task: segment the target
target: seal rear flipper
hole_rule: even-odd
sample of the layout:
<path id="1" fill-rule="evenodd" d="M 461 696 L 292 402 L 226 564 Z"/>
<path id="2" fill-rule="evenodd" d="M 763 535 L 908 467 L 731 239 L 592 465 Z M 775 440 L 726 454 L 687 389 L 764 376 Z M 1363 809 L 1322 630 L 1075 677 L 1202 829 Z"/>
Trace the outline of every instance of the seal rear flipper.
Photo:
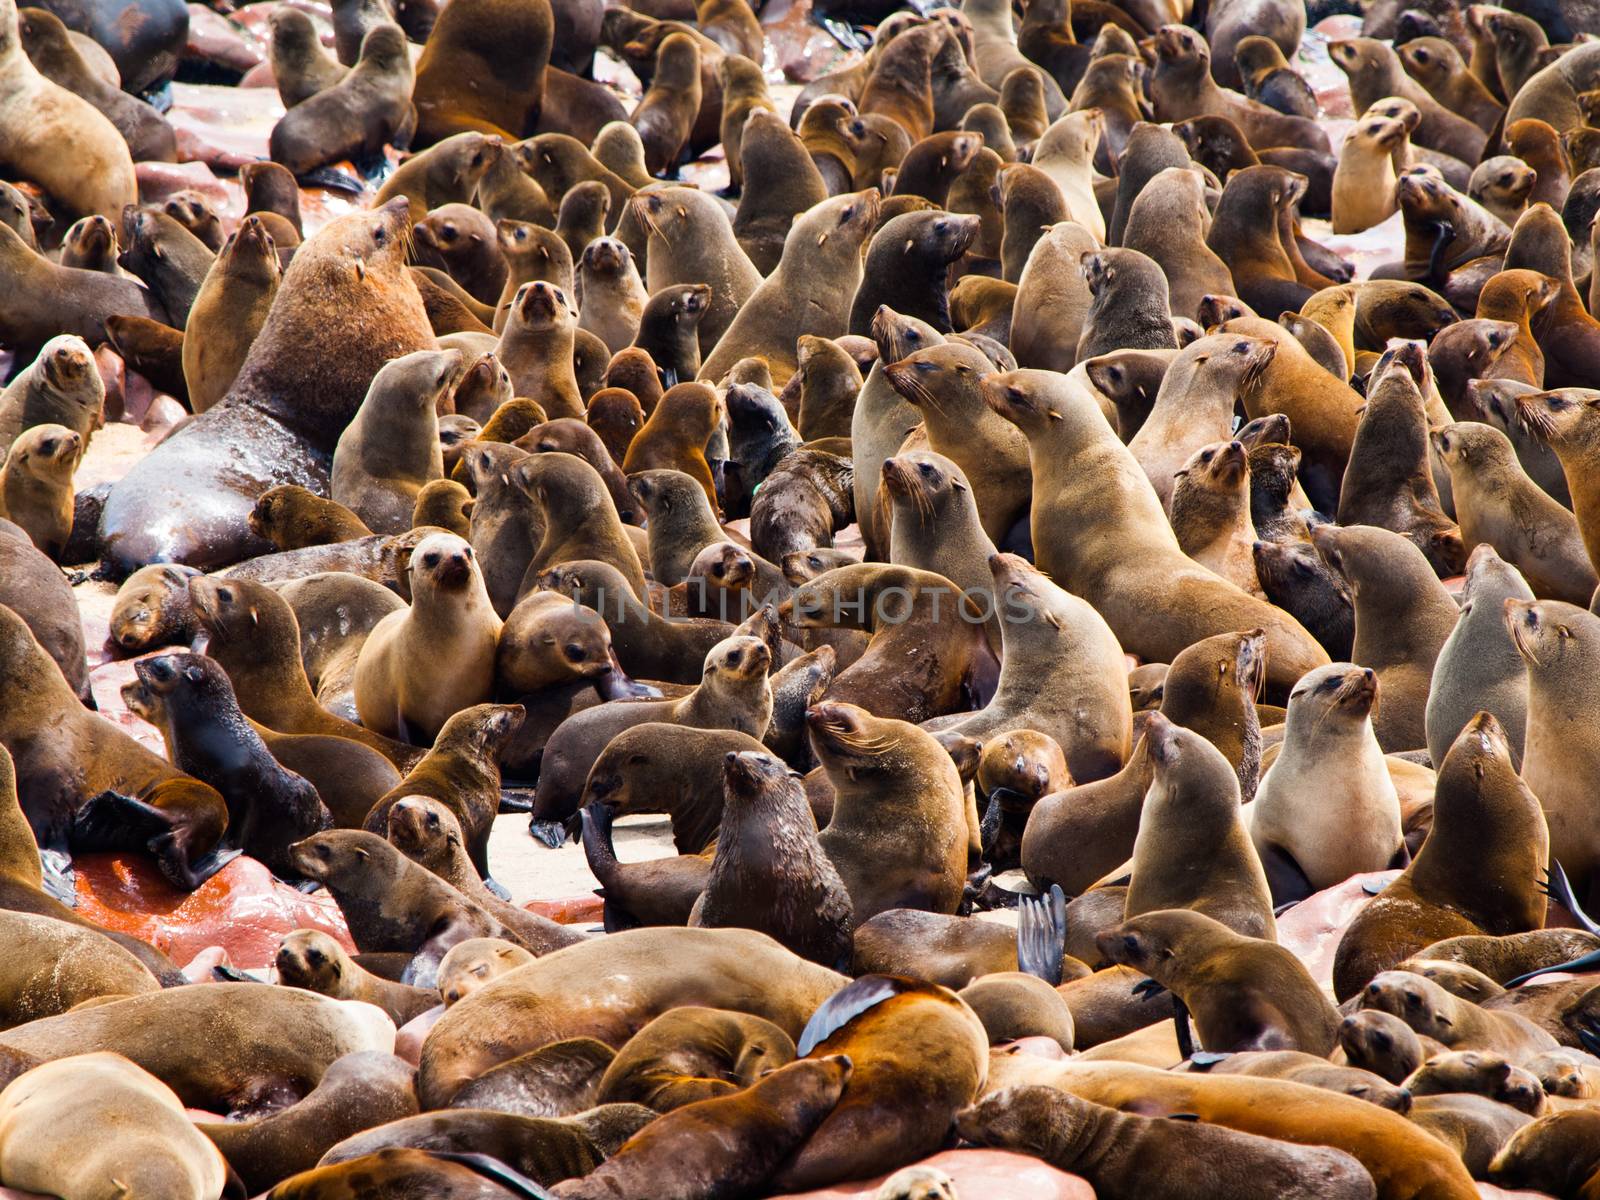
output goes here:
<path id="1" fill-rule="evenodd" d="M 1559 861 L 1551 860 L 1545 879 L 1541 884 L 1541 890 L 1550 899 L 1561 905 L 1569 912 L 1582 928 L 1600 937 L 1600 925 L 1588 916 L 1577 900 L 1569 878 Z"/>
<path id="2" fill-rule="evenodd" d="M 211 974 L 214 982 L 245 983 L 259 982 L 247 973 L 229 964 L 218 964 L 212 968 Z"/>
<path id="3" fill-rule="evenodd" d="M 823 1002 L 811 1016 L 797 1041 L 797 1055 L 803 1058 L 860 1014 L 917 985 L 909 981 L 886 975 L 866 975 L 848 984 Z"/>
<path id="4" fill-rule="evenodd" d="M 77 898 L 75 874 L 70 856 L 64 851 L 52 849 L 41 849 L 40 854 L 42 888 L 47 894 L 67 907 L 76 907 Z"/>
<path id="5" fill-rule="evenodd" d="M 530 836 L 552 850 L 560 848 L 567 841 L 567 831 L 564 821 L 530 819 L 529 828 Z"/>
<path id="6" fill-rule="evenodd" d="M 423 1151 L 431 1157 L 465 1166 L 515 1196 L 523 1197 L 527 1200 L 555 1200 L 553 1194 L 534 1181 L 516 1171 L 499 1160 L 484 1154 L 458 1152 L 432 1149 Z"/>
<path id="7" fill-rule="evenodd" d="M 531 813 L 533 806 L 533 800 L 530 789 L 517 787 L 508 787 L 502 786 L 498 808 L 499 813 Z"/>
<path id="8" fill-rule="evenodd" d="M 957 910 L 957 916 L 970 916 L 979 898 L 984 894 L 993 874 L 993 868 L 991 864 L 981 861 L 976 868 L 969 872 Z"/>
<path id="9" fill-rule="evenodd" d="M 1275 844 L 1269 844 L 1260 856 L 1274 905 L 1286 905 L 1301 901 L 1312 895 L 1315 889 L 1299 864 L 1289 852 Z"/>
<path id="10" fill-rule="evenodd" d="M 1067 933 L 1066 905 L 1064 893 L 1060 886 L 1052 884 L 1048 893 L 1035 899 L 1023 898 L 1019 905 L 1017 943 L 1018 970 L 1041 979 L 1052 986 L 1058 986 L 1062 981 L 1065 937 Z"/>
<path id="11" fill-rule="evenodd" d="M 195 891 L 233 860 L 243 854 L 243 850 L 219 847 L 197 859 L 190 860 L 189 849 L 184 843 L 181 830 L 173 829 L 148 840 L 148 849 L 154 855 L 158 869 L 174 886 L 187 891 Z"/>
<path id="12" fill-rule="evenodd" d="M 1600 949 L 1582 957 L 1563 963 L 1546 965 L 1509 980 L 1505 986 L 1509 991 L 1529 981 L 1544 975 L 1560 972 L 1573 973 L 1582 973 L 1593 970 L 1600 970 Z"/>

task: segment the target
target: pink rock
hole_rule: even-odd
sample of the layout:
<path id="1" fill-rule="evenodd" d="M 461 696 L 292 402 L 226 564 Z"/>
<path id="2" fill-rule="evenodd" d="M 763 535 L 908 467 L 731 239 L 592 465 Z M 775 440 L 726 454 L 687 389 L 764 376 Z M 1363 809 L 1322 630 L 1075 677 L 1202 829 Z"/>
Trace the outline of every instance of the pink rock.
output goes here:
<path id="1" fill-rule="evenodd" d="M 222 16 L 206 5 L 188 4 L 190 16 L 188 40 L 184 58 L 211 63 L 242 74 L 266 58 L 266 46 L 260 37 L 246 31 L 244 27 Z"/>
<path id="2" fill-rule="evenodd" d="M 1331 983 L 1334 956 L 1340 939 L 1357 914 L 1373 898 L 1363 889 L 1366 883 L 1388 883 L 1399 876 L 1399 871 L 1389 870 L 1358 875 L 1335 887 L 1313 895 L 1278 918 L 1278 941 L 1298 956 L 1320 985 Z"/>
<path id="3" fill-rule="evenodd" d="M 276 88 L 275 76 L 270 62 L 263 62 L 258 64 L 245 74 L 238 86 L 242 88 Z"/>
<path id="4" fill-rule="evenodd" d="M 953 1180 L 958 1195 L 990 1200 L 1094 1200 L 1095 1191 L 1081 1178 L 1061 1171 L 1035 1158 L 1007 1151 L 980 1149 L 961 1149 L 942 1152 L 917 1164 L 941 1170 Z M 889 1175 L 883 1175 L 869 1181 L 854 1182 L 799 1194 L 785 1194 L 775 1200 L 846 1200 L 858 1197 L 871 1197 Z"/>
<path id="5" fill-rule="evenodd" d="M 192 191 L 199 192 L 226 223 L 243 213 L 243 190 L 237 180 L 219 178 L 205 161 L 192 160 L 179 163 L 142 162 L 135 165 L 140 198 L 143 203 L 159 203 L 177 192 Z"/>
<path id="6" fill-rule="evenodd" d="M 119 355 L 108 345 L 103 345 L 94 350 L 94 358 L 105 389 L 105 397 L 101 422 L 121 420 L 126 407 L 125 388 L 125 364 Z"/>
<path id="7" fill-rule="evenodd" d="M 397 1031 L 394 1053 L 414 1065 L 419 1065 L 422 1046 L 430 1030 L 446 1010 L 443 1003 L 414 1018 Z"/>
<path id="8" fill-rule="evenodd" d="M 260 969 L 272 961 L 282 937 L 298 928 L 315 928 L 327 933 L 349 950 L 355 949 L 336 903 L 326 891 L 305 895 L 274 878 L 259 861 L 246 857 L 236 858 L 193 893 L 178 892 L 160 874 L 148 856 L 89 854 L 75 857 L 79 915 L 108 928 L 143 938 L 179 962 L 187 962 L 209 948 L 218 947 L 241 969 Z"/>

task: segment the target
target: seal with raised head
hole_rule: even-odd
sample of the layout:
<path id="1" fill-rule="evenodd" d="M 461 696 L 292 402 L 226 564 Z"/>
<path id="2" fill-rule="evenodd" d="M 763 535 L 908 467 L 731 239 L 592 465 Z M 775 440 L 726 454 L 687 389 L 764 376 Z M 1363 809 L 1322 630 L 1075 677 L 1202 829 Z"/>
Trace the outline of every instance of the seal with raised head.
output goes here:
<path id="1" fill-rule="evenodd" d="M 417 288 L 403 269 L 408 222 L 405 202 L 395 200 L 382 208 L 336 219 L 297 250 L 270 313 L 226 399 L 141 460 L 108 496 L 100 527 L 106 555 L 119 573 L 158 559 L 208 567 L 224 565 L 267 547 L 248 533 L 247 516 L 257 496 L 275 483 L 298 483 L 317 491 L 325 490 L 328 457 L 379 368 L 392 357 L 433 346 L 433 336 Z"/>

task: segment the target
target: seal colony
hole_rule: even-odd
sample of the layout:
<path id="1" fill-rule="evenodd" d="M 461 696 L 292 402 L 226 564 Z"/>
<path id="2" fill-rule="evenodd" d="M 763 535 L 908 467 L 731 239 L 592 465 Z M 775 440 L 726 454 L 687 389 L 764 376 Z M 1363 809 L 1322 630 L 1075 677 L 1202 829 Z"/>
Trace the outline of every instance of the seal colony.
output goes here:
<path id="1" fill-rule="evenodd" d="M 814 0 L 781 15 L 744 0 L 338 0 L 331 13 L 269 0 L 237 14 L 271 40 L 248 79 L 286 107 L 240 175 L 244 210 L 172 180 L 196 146 L 158 89 L 196 64 L 239 83 L 206 10 L 161 0 L 24 8 L 0 8 L 0 757 L 0 1190 L 83 1200 L 718 1199 L 872 1192 L 880 1199 L 1469 1200 L 1496 1186 L 1561 1198 L 1600 1196 L 1600 264 L 1600 16 L 1579 2 L 1308 8 L 1298 0 L 965 0 L 956 8 Z M 76 894 L 106 855 L 128 879 L 205 899 L 248 875 L 319 895 L 328 921 L 278 920 L 260 960 L 179 962 Z M 599 888 L 562 921 L 504 886 L 581 852 Z M 616 831 L 639 813 L 670 821 L 673 854 L 637 861 Z M 79 618 L 90 578 L 117 587 L 107 629 Z M 151 435 L 118 472 L 106 447 L 137 424 Z M 356 198 L 323 220 L 321 187 Z"/>

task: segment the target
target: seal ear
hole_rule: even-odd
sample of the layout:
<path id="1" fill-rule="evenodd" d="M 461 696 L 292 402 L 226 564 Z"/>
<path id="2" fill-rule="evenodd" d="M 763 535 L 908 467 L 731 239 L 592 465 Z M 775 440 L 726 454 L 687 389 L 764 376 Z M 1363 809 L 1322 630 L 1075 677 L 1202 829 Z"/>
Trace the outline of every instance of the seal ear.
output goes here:
<path id="1" fill-rule="evenodd" d="M 192 682 L 197 684 L 202 682 L 204 678 L 204 672 L 202 668 L 197 665 L 190 665 L 185 671 L 185 676 Z"/>
<path id="2" fill-rule="evenodd" d="M 365 860 L 369 859 L 370 853 L 367 849 L 358 846 L 354 848 L 353 852 L 358 859 Z"/>
<path id="3" fill-rule="evenodd" d="M 259 626 L 259 611 L 256 607 L 252 606 L 249 612 L 251 623 L 255 626 Z"/>

